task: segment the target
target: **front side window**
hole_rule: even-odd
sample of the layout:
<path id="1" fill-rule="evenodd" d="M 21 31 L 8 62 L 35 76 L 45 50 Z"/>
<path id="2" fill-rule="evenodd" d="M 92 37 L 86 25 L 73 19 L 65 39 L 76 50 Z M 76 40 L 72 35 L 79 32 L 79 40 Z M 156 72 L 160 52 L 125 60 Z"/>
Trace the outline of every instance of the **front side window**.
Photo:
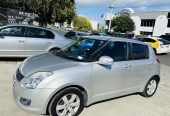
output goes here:
<path id="1" fill-rule="evenodd" d="M 25 28 L 24 27 L 16 26 L 11 26 L 13 27 L 8 27 L 1 29 L 0 30 L 0 35 L 7 36 L 21 37 L 23 37 L 25 33 Z"/>
<path id="2" fill-rule="evenodd" d="M 149 50 L 147 45 L 138 44 L 134 43 L 132 43 L 131 46 L 130 54 L 130 58 L 128 59 L 132 60 L 136 60 L 147 59 L 149 58 Z"/>
<path id="3" fill-rule="evenodd" d="M 100 56 L 99 54 L 97 61 L 101 56 L 108 56 L 112 58 L 113 58 L 114 62 L 123 61 L 127 61 L 127 54 L 128 44 L 125 42 L 111 42 L 109 43 L 108 44 L 103 50 L 101 50 Z"/>

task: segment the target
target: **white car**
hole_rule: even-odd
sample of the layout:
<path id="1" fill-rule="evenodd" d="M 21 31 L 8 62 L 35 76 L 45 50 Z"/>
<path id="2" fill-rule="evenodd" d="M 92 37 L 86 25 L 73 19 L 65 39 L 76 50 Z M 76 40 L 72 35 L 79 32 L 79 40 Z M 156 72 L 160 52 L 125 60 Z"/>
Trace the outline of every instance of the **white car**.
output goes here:
<path id="1" fill-rule="evenodd" d="M 166 39 L 158 38 L 159 44 L 158 48 L 156 49 L 157 53 L 157 54 L 168 53 L 170 52 L 170 41 L 164 40 Z"/>
<path id="2" fill-rule="evenodd" d="M 69 27 L 66 27 L 65 30 L 68 31 L 73 31 L 73 28 Z"/>

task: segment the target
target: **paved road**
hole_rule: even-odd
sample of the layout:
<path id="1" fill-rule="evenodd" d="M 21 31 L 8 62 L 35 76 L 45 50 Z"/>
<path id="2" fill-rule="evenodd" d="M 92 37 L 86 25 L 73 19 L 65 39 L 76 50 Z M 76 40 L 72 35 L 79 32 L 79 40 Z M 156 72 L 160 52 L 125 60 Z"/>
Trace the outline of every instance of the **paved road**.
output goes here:
<path id="1" fill-rule="evenodd" d="M 161 64 L 168 66 L 170 66 L 170 52 L 169 54 L 159 55 L 157 55 L 158 59 L 160 60 Z"/>

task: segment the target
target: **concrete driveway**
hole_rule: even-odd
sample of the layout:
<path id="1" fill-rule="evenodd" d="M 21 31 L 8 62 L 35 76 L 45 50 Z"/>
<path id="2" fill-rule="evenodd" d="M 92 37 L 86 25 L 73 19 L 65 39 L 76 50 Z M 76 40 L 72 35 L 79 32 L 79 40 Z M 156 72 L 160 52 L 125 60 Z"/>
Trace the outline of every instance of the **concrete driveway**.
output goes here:
<path id="1" fill-rule="evenodd" d="M 161 68 L 161 80 L 157 93 L 151 98 L 144 98 L 139 95 L 132 95 L 120 98 L 97 104 L 96 104 L 84 109 L 80 116 L 170 116 L 170 76 L 169 71 L 170 73 L 170 67 L 162 65 Z M 18 108 L 14 103 L 12 96 L 12 87 L 13 83 L 12 80 L 12 76 L 17 68 L 19 64 L 19 62 L 13 61 L 7 61 L 9 62 L 4 61 L 0 61 L 0 116 L 39 116 L 33 114 L 27 113 Z"/>

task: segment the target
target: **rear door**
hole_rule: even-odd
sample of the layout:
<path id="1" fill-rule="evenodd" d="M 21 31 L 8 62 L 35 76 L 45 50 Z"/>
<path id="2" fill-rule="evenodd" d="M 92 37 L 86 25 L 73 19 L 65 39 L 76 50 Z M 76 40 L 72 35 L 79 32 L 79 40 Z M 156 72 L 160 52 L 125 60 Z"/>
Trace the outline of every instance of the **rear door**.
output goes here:
<path id="1" fill-rule="evenodd" d="M 139 88 L 144 85 L 142 84 L 144 83 L 146 78 L 147 78 L 148 74 L 150 74 L 150 66 L 152 65 L 152 61 L 149 60 L 149 49 L 147 45 L 144 45 L 136 43 L 130 43 L 130 44 L 129 60 L 128 64 L 130 67 L 129 73 L 131 78 L 130 79 L 126 81 L 126 86 L 127 84 L 128 88 L 140 89 Z"/>
<path id="2" fill-rule="evenodd" d="M 27 28 L 26 41 L 26 55 L 29 56 L 39 54 L 46 52 L 48 52 L 48 50 L 52 44 L 53 44 L 55 40 L 54 39 L 55 36 L 51 31 L 43 29 L 37 28 L 29 27 Z"/>
<path id="3" fill-rule="evenodd" d="M 10 27 L 5 27 L 1 29 L 0 30 L 0 56 L 4 56 L 8 57 L 8 56 L 10 57 L 11 56 L 15 57 L 20 56 L 25 56 L 25 36 L 24 38 L 25 32 L 25 27 L 19 26 L 8 26 Z"/>

